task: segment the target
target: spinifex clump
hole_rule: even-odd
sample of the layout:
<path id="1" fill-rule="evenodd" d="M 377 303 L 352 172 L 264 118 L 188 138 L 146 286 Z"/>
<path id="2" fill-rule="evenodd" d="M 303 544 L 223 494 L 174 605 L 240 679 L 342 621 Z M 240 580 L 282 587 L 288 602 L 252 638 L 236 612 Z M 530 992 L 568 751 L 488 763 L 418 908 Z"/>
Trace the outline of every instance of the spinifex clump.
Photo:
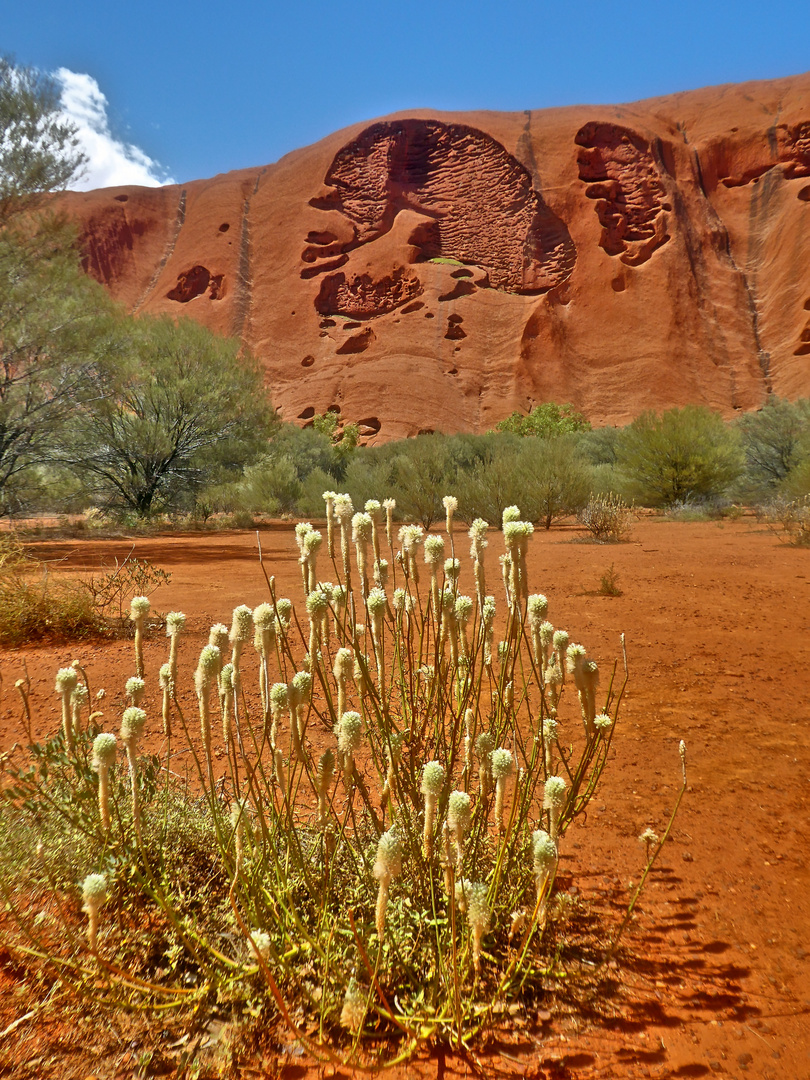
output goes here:
<path id="1" fill-rule="evenodd" d="M 368 1032 L 404 1038 L 410 1051 L 426 1038 L 469 1039 L 485 1024 L 492 1004 L 542 992 L 549 968 L 546 946 L 558 853 L 569 829 L 593 795 L 606 760 L 621 695 L 610 680 L 597 702 L 597 667 L 548 621 L 546 596 L 528 593 L 527 553 L 532 530 L 513 506 L 505 514 L 504 606 L 485 594 L 486 522 L 473 522 L 471 561 L 460 563 L 453 553 L 455 500 L 445 500 L 447 543 L 406 524 L 393 547 L 392 502 L 370 500 L 357 515 L 348 496 L 326 493 L 330 582 L 317 578 L 310 527 L 298 529 L 301 593 L 295 605 L 272 594 L 262 605 L 234 611 L 231 664 L 222 665 L 228 632 L 218 625 L 193 672 L 170 668 L 162 678 L 179 716 L 170 752 L 179 756 L 178 731 L 185 731 L 198 775 L 182 794 L 190 819 L 203 807 L 212 824 L 206 888 L 216 888 L 242 938 L 205 923 L 206 906 L 184 908 L 186 894 L 172 883 L 184 868 L 165 848 L 169 816 L 140 812 L 139 793 L 149 785 L 138 767 L 136 742 L 147 714 L 133 705 L 124 714 L 121 737 L 129 759 L 135 842 L 121 815 L 101 804 L 97 851 L 127 867 L 126 880 L 140 882 L 152 911 L 183 955 L 184 986 L 217 987 L 223 1001 L 254 1000 L 256 979 L 310 1050 Z M 196 689 L 200 729 L 178 712 L 175 687 Z M 93 762 L 103 784 L 116 747 L 107 736 L 97 746 Z M 169 801 L 177 757 L 165 764 L 165 798 Z M 383 507 L 390 559 L 381 557 Z M 141 704 L 157 710 L 157 694 L 150 687 Z M 249 701 L 261 700 L 261 713 L 250 716 Z M 113 933 L 105 934 L 105 950 L 113 949 Z M 252 636 L 257 653 L 243 651 Z"/>

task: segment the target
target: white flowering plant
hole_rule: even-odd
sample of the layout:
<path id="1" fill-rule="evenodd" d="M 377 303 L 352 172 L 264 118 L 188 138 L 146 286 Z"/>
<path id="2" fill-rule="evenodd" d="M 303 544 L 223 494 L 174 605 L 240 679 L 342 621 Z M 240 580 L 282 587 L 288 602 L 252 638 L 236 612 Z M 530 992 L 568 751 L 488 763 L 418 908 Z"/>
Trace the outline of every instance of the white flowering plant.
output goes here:
<path id="1" fill-rule="evenodd" d="M 115 738 L 88 720 L 67 747 L 64 731 L 48 745 L 60 764 L 54 774 L 41 767 L 47 753 L 30 743 L 40 769 L 4 767 L 11 780 L 3 790 L 3 812 L 37 832 L 27 813 L 48 799 L 76 841 L 60 879 L 46 852 L 42 882 L 64 891 L 103 874 L 105 906 L 93 905 L 92 950 L 72 938 L 59 950 L 59 976 L 79 989 L 99 971 L 110 998 L 169 1009 L 197 1008 L 212 992 L 246 1016 L 277 1014 L 314 1056 L 336 1062 L 358 1061 L 366 1044 L 384 1041 L 391 1060 L 402 1060 L 431 1038 L 465 1046 L 491 1022 L 496 1007 L 542 996 L 562 961 L 554 927 L 555 876 L 568 831 L 583 819 L 609 757 L 626 677 L 626 666 L 612 665 L 605 679 L 583 647 L 552 625 L 547 597 L 529 593 L 526 562 L 532 530 L 512 507 L 505 517 L 503 600 L 483 594 L 486 523 L 478 519 L 471 530 L 471 565 L 456 566 L 452 499 L 446 502 L 450 572 L 441 573 L 442 546 L 409 525 L 393 538 L 390 499 L 355 515 L 349 497 L 328 492 L 332 582 L 316 574 L 312 525 L 297 529 L 303 592 L 295 603 L 275 593 L 253 611 L 237 608 L 231 630 L 218 624 L 195 664 L 182 661 L 183 613 L 173 613 L 170 671 L 144 672 L 145 694 L 122 716 L 120 760 Z M 51 951 L 25 916 L 17 887 L 4 876 L 2 892 L 44 957 Z M 183 714 L 177 684 L 195 689 L 199 717 Z M 163 755 L 140 755 L 138 740 L 163 739 Z M 420 547 L 434 572 L 419 580 Z M 190 777 L 178 774 L 180 756 L 195 763 Z M 149 958 L 171 954 L 170 969 Z M 133 929 L 133 910 L 149 916 Z M 153 948 L 142 951 L 147 924 Z"/>

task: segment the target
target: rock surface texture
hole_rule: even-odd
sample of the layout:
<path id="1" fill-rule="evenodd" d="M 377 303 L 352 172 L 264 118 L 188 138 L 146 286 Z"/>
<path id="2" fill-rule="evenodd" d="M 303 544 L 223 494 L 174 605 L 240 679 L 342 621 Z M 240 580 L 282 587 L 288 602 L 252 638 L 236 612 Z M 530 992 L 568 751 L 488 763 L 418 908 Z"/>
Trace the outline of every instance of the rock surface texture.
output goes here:
<path id="1" fill-rule="evenodd" d="M 516 409 L 526 411 L 545 400 L 570 401 L 596 424 L 626 423 L 644 409 L 703 403 L 727 415 L 759 407 L 769 392 L 791 398 L 810 395 L 810 74 L 782 80 L 718 87 L 625 105 L 503 113 L 437 114 L 422 110 L 348 128 L 269 165 L 173 187 L 108 189 L 60 197 L 79 226 L 86 269 L 132 311 L 191 316 L 218 332 L 242 336 L 264 365 L 269 390 L 284 419 L 304 423 L 328 408 L 363 426 L 367 439 L 384 440 L 430 430 L 482 432 Z"/>

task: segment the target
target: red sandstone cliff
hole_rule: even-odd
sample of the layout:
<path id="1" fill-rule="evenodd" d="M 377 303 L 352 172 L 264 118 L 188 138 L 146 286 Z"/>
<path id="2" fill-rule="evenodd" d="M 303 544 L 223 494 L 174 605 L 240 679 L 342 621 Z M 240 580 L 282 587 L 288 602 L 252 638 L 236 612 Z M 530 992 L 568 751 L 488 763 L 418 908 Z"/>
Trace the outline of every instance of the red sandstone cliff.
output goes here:
<path id="1" fill-rule="evenodd" d="M 269 390 L 284 419 L 302 421 L 333 406 L 370 436 L 393 438 L 429 429 L 483 431 L 511 412 L 546 400 L 571 401 L 595 423 L 625 423 L 642 410 L 699 402 L 728 414 L 759 406 L 769 391 L 788 397 L 810 396 L 810 81 L 809 74 L 783 80 L 719 87 L 614 107 L 577 107 L 520 113 L 437 114 L 422 110 L 348 128 L 267 166 L 164 189 L 125 188 L 66 194 L 63 203 L 80 224 L 87 269 L 132 311 L 189 315 L 220 332 L 242 336 L 265 365 Z"/>

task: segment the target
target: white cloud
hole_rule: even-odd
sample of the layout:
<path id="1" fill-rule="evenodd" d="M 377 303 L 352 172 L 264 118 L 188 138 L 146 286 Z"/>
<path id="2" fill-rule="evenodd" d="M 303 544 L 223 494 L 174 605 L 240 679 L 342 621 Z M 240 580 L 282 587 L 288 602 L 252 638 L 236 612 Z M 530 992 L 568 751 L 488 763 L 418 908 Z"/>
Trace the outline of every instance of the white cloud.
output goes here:
<path id="1" fill-rule="evenodd" d="M 107 112 L 108 102 L 95 79 L 88 75 L 73 72 L 61 67 L 54 75 L 61 88 L 61 102 L 63 115 L 76 127 L 80 147 L 88 158 L 83 175 L 70 186 L 75 190 L 88 190 L 104 187 L 129 185 L 156 186 L 175 182 L 167 176 L 161 166 L 138 147 L 115 138 L 111 132 Z"/>

